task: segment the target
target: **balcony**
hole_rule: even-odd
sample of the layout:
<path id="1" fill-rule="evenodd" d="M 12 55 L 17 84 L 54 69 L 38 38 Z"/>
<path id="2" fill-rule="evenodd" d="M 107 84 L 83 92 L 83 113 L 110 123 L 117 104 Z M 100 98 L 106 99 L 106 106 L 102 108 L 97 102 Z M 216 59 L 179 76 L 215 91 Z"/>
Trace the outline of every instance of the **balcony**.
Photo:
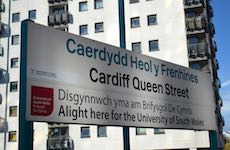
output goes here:
<path id="1" fill-rule="evenodd" d="M 49 5 L 52 6 L 61 5 L 69 3 L 68 2 L 68 0 L 48 0 Z"/>
<path id="2" fill-rule="evenodd" d="M 204 32 L 206 32 L 206 20 L 204 16 L 197 16 L 199 17 L 186 18 L 186 22 L 187 34 L 194 34 Z"/>
<path id="3" fill-rule="evenodd" d="M 200 7 L 204 7 L 204 0 L 184 0 L 184 4 L 185 8 L 193 8 Z"/>
<path id="4" fill-rule="evenodd" d="M 207 59 L 208 56 L 209 58 L 208 48 L 208 44 L 206 43 L 198 43 L 194 44 L 189 44 L 188 46 L 188 50 L 189 58 L 195 59 L 199 58 L 203 59 Z"/>
<path id="5" fill-rule="evenodd" d="M 210 32 L 212 36 L 215 34 L 215 27 L 213 23 L 210 23 Z"/>
<path id="6" fill-rule="evenodd" d="M 73 23 L 73 19 L 72 15 L 67 12 L 63 12 L 65 13 L 52 14 L 48 16 L 48 25 L 51 26 L 55 26 L 53 27 L 57 26 L 55 27 L 61 26 L 65 26 L 69 23 Z"/>
<path id="7" fill-rule="evenodd" d="M 5 5 L 1 0 L 0 5 L 0 12 L 5 12 Z"/>
<path id="8" fill-rule="evenodd" d="M 0 44 L 0 57 L 3 57 L 4 55 L 4 49 Z"/>
<path id="9" fill-rule="evenodd" d="M 223 106 L 223 102 L 221 97 L 219 97 L 217 101 L 218 104 L 221 108 Z"/>
<path id="10" fill-rule="evenodd" d="M 209 5 L 209 9 L 208 10 L 210 18 L 212 18 L 214 15 L 213 9 L 211 5 Z"/>
<path id="11" fill-rule="evenodd" d="M 216 70 L 220 69 L 219 68 L 219 64 L 217 59 L 213 59 L 214 63 L 213 63 Z"/>
<path id="12" fill-rule="evenodd" d="M 47 140 L 47 150 L 74 150 L 74 144 L 72 139 L 68 137 L 56 137 L 52 138 L 50 136 Z"/>

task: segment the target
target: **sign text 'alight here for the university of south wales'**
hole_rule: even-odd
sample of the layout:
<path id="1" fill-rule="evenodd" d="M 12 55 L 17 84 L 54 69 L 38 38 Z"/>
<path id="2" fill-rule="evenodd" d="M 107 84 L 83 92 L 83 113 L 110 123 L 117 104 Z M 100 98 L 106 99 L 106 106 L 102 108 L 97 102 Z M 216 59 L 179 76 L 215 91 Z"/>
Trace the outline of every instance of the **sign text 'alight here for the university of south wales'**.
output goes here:
<path id="1" fill-rule="evenodd" d="M 33 23 L 34 22 L 27 22 L 26 38 L 22 42 L 26 44 L 26 48 L 21 51 L 26 54 L 26 119 L 29 121 L 38 121 L 83 124 L 121 126 L 146 127 L 191 129 L 202 130 L 216 130 L 215 106 L 211 81 L 207 74 L 150 57 L 132 52 L 96 41 L 91 40 L 75 35 Z"/>

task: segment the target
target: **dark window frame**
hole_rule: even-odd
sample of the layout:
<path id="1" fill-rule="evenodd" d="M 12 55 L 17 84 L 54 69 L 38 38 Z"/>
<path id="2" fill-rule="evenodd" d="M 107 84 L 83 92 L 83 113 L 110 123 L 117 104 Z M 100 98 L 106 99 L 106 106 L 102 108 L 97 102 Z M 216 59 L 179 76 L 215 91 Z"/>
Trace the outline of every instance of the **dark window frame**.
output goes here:
<path id="1" fill-rule="evenodd" d="M 17 131 L 9 131 L 8 134 L 8 142 L 17 142 Z M 16 137 L 16 139 L 15 140 L 11 140 L 10 138 L 12 133 L 13 134 L 14 133 Z"/>
<path id="2" fill-rule="evenodd" d="M 9 117 L 17 117 L 18 115 L 18 107 L 16 106 L 10 106 L 9 109 Z M 16 114 L 11 113 L 13 112 L 11 111 L 16 110 Z"/>
<path id="3" fill-rule="evenodd" d="M 131 29 L 132 28 L 137 28 L 141 26 L 140 23 L 140 17 L 132 17 L 130 20 Z M 138 24 L 135 24 L 135 20 L 136 22 L 138 19 Z"/>
<path id="4" fill-rule="evenodd" d="M 83 127 L 81 127 L 81 138 L 90 138 L 90 127 L 88 125 L 87 127 L 85 126 Z M 83 134 L 84 130 L 83 132 L 84 129 L 88 129 L 88 134 L 86 135 Z"/>
<path id="5" fill-rule="evenodd" d="M 29 19 L 33 20 L 37 18 L 37 10 L 35 9 L 34 10 L 30 10 L 28 11 L 28 17 Z M 32 15 L 33 14 L 33 15 Z M 32 16 L 32 17 L 31 17 Z"/>
<path id="6" fill-rule="evenodd" d="M 141 46 L 141 42 L 133 42 L 135 43 L 131 43 L 132 49 L 133 52 L 140 53 L 142 52 Z M 140 48 L 138 49 L 140 50 L 136 50 L 133 48 L 137 46 L 138 44 Z"/>
<path id="7" fill-rule="evenodd" d="M 147 134 L 146 129 L 147 128 L 138 128 L 137 126 L 136 131 L 136 135 L 146 135 Z M 145 132 L 140 131 L 143 130 Z"/>
<path id="8" fill-rule="evenodd" d="M 11 68 L 18 68 L 19 66 L 19 58 L 17 57 L 15 58 L 11 58 Z M 17 61 L 18 64 L 16 66 L 12 64 L 16 63 L 14 61 L 14 60 L 18 60 Z"/>
<path id="9" fill-rule="evenodd" d="M 18 90 L 18 81 L 14 81 L 10 82 L 10 92 L 17 92 Z M 17 88 L 12 88 L 15 86 Z"/>
<path id="10" fill-rule="evenodd" d="M 149 52 L 159 51 L 159 40 L 158 39 L 156 40 L 150 40 L 149 43 Z M 152 47 L 152 44 L 156 44 L 156 46 Z M 154 49 L 154 47 L 155 47 L 155 48 Z"/>
<path id="11" fill-rule="evenodd" d="M 157 14 L 152 14 L 154 15 L 149 15 L 147 16 L 148 26 L 157 25 L 158 24 L 157 21 Z M 150 19 L 153 19 L 155 18 L 155 21 L 154 22 L 150 22 Z M 153 18 L 151 18 L 151 17 L 152 17 Z"/>
<path id="12" fill-rule="evenodd" d="M 88 1 L 83 1 L 79 2 L 79 12 L 89 11 L 88 10 Z M 83 6 L 83 10 L 81 6 L 85 4 L 86 4 L 86 8 L 85 10 Z"/>
<path id="13" fill-rule="evenodd" d="M 97 126 L 97 137 L 107 137 L 107 130 L 106 126 Z M 102 134 L 101 135 L 100 129 L 104 129 L 102 130 L 106 132 Z"/>
<path id="14" fill-rule="evenodd" d="M 88 25 L 86 24 L 82 25 L 80 25 L 79 28 L 79 35 L 88 35 Z M 85 26 L 86 28 L 86 32 L 81 32 L 83 31 L 82 28 L 83 30 Z"/>
<path id="15" fill-rule="evenodd" d="M 103 7 L 103 0 L 94 0 L 94 9 L 102 9 Z M 97 5 L 98 3 L 102 3 L 102 5 Z M 97 2 L 100 1 L 102 2 Z"/>
<path id="16" fill-rule="evenodd" d="M 20 13 L 18 11 L 17 13 L 13 13 L 12 16 L 12 21 L 13 23 L 18 22 L 20 22 Z"/>
<path id="17" fill-rule="evenodd" d="M 12 35 L 11 42 L 12 45 L 17 45 L 21 42 L 20 41 L 19 37 L 20 39 L 19 35 Z M 15 40 L 17 39 L 15 39 L 17 36 L 18 40 L 17 43 Z"/>
<path id="18" fill-rule="evenodd" d="M 104 22 L 99 22 L 95 23 L 95 33 L 105 32 L 104 31 Z M 98 25 L 102 25 L 102 30 L 98 30 L 97 27 Z"/>

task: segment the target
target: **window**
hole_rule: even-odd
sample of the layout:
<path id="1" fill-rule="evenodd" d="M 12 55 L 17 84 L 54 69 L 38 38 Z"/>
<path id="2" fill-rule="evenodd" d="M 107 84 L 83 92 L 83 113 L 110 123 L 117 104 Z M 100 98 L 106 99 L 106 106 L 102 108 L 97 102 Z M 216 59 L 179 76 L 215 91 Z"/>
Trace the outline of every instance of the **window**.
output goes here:
<path id="1" fill-rule="evenodd" d="M 17 106 L 10 106 L 9 111 L 9 116 L 12 117 L 16 117 L 17 115 Z"/>
<path id="2" fill-rule="evenodd" d="M 152 25 L 156 25 L 157 23 L 157 15 L 155 14 L 153 15 L 151 15 L 147 16 L 148 20 L 148 24 L 149 26 Z"/>
<path id="3" fill-rule="evenodd" d="M 138 3 L 140 1 L 138 0 L 129 0 L 130 5 L 131 4 L 134 3 Z"/>
<path id="4" fill-rule="evenodd" d="M 149 49 L 150 53 L 151 51 L 155 51 L 159 50 L 158 41 L 159 40 L 151 40 L 153 41 L 149 41 Z"/>
<path id="5" fill-rule="evenodd" d="M 55 7 L 50 10 L 52 12 L 49 14 L 53 14 L 51 13 L 56 14 L 63 14 L 61 13 L 65 12 L 65 10 L 64 6 L 60 5 L 62 6 L 56 7 Z"/>
<path id="6" fill-rule="evenodd" d="M 88 25 L 81 25 L 79 28 L 79 34 L 82 35 L 87 35 L 88 33 Z"/>
<path id="7" fill-rule="evenodd" d="M 164 129 L 156 128 L 154 130 L 154 134 L 164 134 L 165 133 Z"/>
<path id="8" fill-rule="evenodd" d="M 95 23 L 95 33 L 102 32 L 104 31 L 104 27 L 103 22 L 99 22 L 101 23 Z"/>
<path id="9" fill-rule="evenodd" d="M 201 65 L 196 63 L 195 64 L 191 64 L 191 68 L 198 70 L 201 70 Z"/>
<path id="10" fill-rule="evenodd" d="M 18 89 L 18 82 L 16 81 L 12 82 L 10 82 L 10 92 L 16 92 Z"/>
<path id="11" fill-rule="evenodd" d="M 90 136 L 90 128 L 88 127 L 81 127 L 81 138 L 89 138 Z"/>
<path id="12" fill-rule="evenodd" d="M 138 17 L 134 17 L 136 18 L 131 18 L 131 28 L 135 28 L 140 27 L 140 18 Z"/>
<path id="13" fill-rule="evenodd" d="M 8 141 L 11 142 L 16 142 L 17 140 L 17 135 L 16 131 L 10 131 L 9 134 Z"/>
<path id="14" fill-rule="evenodd" d="M 132 43 L 132 51 L 134 52 L 141 53 L 141 42 L 134 42 L 136 43 Z"/>
<path id="15" fill-rule="evenodd" d="M 1 57 L 4 56 L 4 49 L 3 46 L 2 48 L 0 44 L 0 55 Z"/>
<path id="16" fill-rule="evenodd" d="M 62 136 L 67 137 L 69 136 L 69 128 L 67 127 L 55 127 L 53 128 L 49 128 L 48 136 L 51 137 L 59 137 L 61 136 L 64 137 Z"/>
<path id="17" fill-rule="evenodd" d="M 94 0 L 94 8 L 97 9 L 103 8 L 103 0 Z"/>
<path id="18" fill-rule="evenodd" d="M 87 11 L 88 10 L 87 1 L 83 1 L 85 2 L 79 2 L 79 11 Z"/>
<path id="19" fill-rule="evenodd" d="M 97 133 L 98 131 L 97 136 L 100 137 L 106 137 L 107 136 L 106 127 L 107 126 L 98 126 L 97 129 Z"/>
<path id="20" fill-rule="evenodd" d="M 31 19 L 36 19 L 36 10 L 30 10 L 29 13 L 29 19 L 30 19 L 33 20 Z"/>
<path id="21" fill-rule="evenodd" d="M 146 135 L 146 128 L 136 128 L 136 135 Z"/>
<path id="22" fill-rule="evenodd" d="M 13 35 L 12 38 L 12 45 L 20 44 L 19 43 L 19 35 Z"/>
<path id="23" fill-rule="evenodd" d="M 12 58 L 11 61 L 11 68 L 17 68 L 19 66 L 18 59 L 19 58 Z"/>
<path id="24" fill-rule="evenodd" d="M 19 22 L 20 20 L 20 13 L 13 13 L 12 16 L 12 22 Z"/>

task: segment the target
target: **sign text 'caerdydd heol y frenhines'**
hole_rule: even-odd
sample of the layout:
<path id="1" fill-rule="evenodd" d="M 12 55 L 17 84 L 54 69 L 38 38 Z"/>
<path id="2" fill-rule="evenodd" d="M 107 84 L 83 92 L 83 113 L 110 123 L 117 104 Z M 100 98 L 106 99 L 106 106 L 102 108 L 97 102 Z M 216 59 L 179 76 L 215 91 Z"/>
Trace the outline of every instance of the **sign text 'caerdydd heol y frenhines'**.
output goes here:
<path id="1" fill-rule="evenodd" d="M 36 24 L 32 22 L 27 22 L 25 27 L 27 35 L 23 35 L 21 43 L 26 45 L 22 52 L 23 56 L 26 56 L 26 118 L 30 121 L 38 121 L 68 123 L 89 124 L 120 126 L 152 127 L 165 128 L 175 128 L 205 130 L 216 130 L 215 107 L 213 96 L 213 90 L 209 76 L 204 73 L 150 57 L 135 53 L 116 47 L 51 28 Z"/>

